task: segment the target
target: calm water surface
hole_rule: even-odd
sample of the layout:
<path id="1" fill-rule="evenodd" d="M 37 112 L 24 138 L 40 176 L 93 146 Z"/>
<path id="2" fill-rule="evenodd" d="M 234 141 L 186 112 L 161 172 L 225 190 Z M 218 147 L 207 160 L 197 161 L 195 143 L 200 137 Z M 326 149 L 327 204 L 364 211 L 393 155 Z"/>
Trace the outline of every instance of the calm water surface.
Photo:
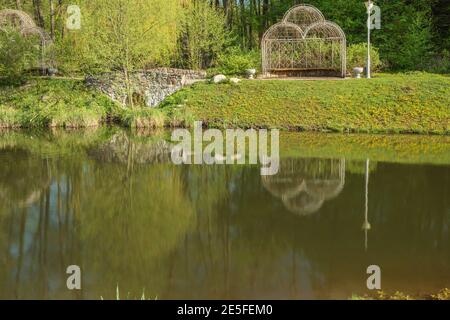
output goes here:
<path id="1" fill-rule="evenodd" d="M 281 136 L 282 156 L 279 174 L 272 177 L 261 177 L 259 166 L 176 166 L 171 164 L 167 151 L 169 146 L 167 133 L 135 134 L 113 128 L 79 132 L 0 132 L 0 299 L 86 299 L 115 298 L 117 286 L 122 298 L 139 299 L 144 291 L 147 299 L 207 299 L 218 298 L 333 299 L 368 293 L 366 268 L 373 263 L 382 267 L 382 290 L 389 292 L 401 291 L 413 294 L 434 292 L 450 285 L 450 137 L 332 136 L 328 135 L 288 134 Z M 75 264 L 82 269 L 82 291 L 69 291 L 66 287 L 66 267 Z"/>

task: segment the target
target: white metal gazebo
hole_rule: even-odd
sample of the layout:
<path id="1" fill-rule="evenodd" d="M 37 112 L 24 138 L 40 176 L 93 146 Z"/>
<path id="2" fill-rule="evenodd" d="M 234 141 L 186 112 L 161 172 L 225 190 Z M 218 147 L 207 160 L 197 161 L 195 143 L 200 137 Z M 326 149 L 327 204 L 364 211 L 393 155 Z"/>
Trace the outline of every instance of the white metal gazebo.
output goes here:
<path id="1" fill-rule="evenodd" d="M 297 5 L 290 9 L 285 15 L 282 21 L 270 27 L 263 36 L 261 45 L 262 51 L 262 69 L 264 76 L 323 76 L 346 77 L 346 37 L 344 32 L 337 24 L 326 20 L 321 11 L 310 5 Z"/>

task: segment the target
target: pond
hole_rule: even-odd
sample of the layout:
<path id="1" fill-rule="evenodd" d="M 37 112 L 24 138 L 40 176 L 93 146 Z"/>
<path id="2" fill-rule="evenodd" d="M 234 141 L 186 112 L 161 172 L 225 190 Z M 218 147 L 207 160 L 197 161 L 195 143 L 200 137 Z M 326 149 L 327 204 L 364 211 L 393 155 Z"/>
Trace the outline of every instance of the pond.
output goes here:
<path id="1" fill-rule="evenodd" d="M 258 165 L 173 165 L 170 160 L 170 132 L 133 132 L 113 127 L 80 131 L 0 131 L 0 299 L 116 299 L 118 291 L 121 299 L 168 299 L 344 299 L 370 293 L 366 285 L 368 265 L 378 265 L 381 269 L 383 291 L 416 294 L 435 292 L 450 285 L 450 137 L 282 133 L 280 137 L 280 168 L 276 176 L 261 176 Z M 76 264 L 81 270 L 81 290 L 68 290 L 66 268 Z"/>

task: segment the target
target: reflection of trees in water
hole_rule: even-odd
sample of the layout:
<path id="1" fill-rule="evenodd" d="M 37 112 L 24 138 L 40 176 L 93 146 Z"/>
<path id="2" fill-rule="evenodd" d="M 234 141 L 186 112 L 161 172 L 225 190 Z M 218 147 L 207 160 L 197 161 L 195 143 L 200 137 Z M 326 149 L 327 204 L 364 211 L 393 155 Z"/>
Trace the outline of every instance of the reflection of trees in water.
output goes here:
<path id="1" fill-rule="evenodd" d="M 103 162 L 129 163 L 140 164 L 165 163 L 170 162 L 170 143 L 163 139 L 162 135 L 151 136 L 149 137 L 141 137 L 131 136 L 128 132 L 120 131 L 113 135 L 106 141 L 89 149 L 88 152 L 89 156 Z"/>
<path id="2" fill-rule="evenodd" d="M 319 210 L 325 201 L 335 198 L 342 190 L 345 183 L 345 159 L 281 159 L 280 166 L 278 174 L 271 176 L 262 176 L 262 184 L 271 194 L 281 199 L 286 208 L 290 211 L 300 215 L 308 215 Z"/>
<path id="3" fill-rule="evenodd" d="M 37 201 L 40 197 L 42 189 L 50 184 L 50 179 L 51 169 L 45 160 L 37 161 L 29 161 L 29 155 L 25 150 L 11 148 L 13 149 L 0 150 L 0 159 L 2 167 L 0 171 L 0 207 L 9 206 L 13 204 L 20 207 L 25 207 L 32 204 Z"/>
<path id="4" fill-rule="evenodd" d="M 217 167 L 187 167 L 168 165 L 148 164 L 164 159 L 164 143 L 157 139 L 132 139 L 127 135 L 116 134 L 100 144 L 100 152 L 90 145 L 87 149 L 89 156 L 81 152 L 62 158 L 58 156 L 44 159 L 37 155 L 31 156 L 25 152 L 17 154 L 4 150 L 3 159 L 11 159 L 11 163 L 23 157 L 23 165 L 9 166 L 3 171 L 0 183 L 8 186 L 4 194 L 12 195 L 10 206 L 2 208 L 0 238 L 5 238 L 0 247 L 6 253 L 2 262 L 0 297 L 59 297 L 68 295 L 65 285 L 65 268 L 72 263 L 82 266 L 84 292 L 88 292 L 90 298 L 113 297 L 116 284 L 120 285 L 121 291 L 130 292 L 134 297 L 139 296 L 145 287 L 147 297 L 157 296 L 165 291 L 171 277 L 172 266 L 177 259 L 174 249 L 187 239 L 189 232 L 195 225 L 194 209 L 202 217 L 197 224 L 197 228 L 208 219 L 216 219 L 211 216 L 218 201 L 226 195 L 224 176 L 217 171 Z M 34 191 L 38 189 L 38 200 L 36 204 L 27 204 L 22 210 L 19 204 L 27 189 Z M 17 183 L 32 176 L 37 186 Z M 17 182 L 8 184 L 9 180 Z"/>
<path id="5" fill-rule="evenodd" d="M 13 150 L 5 149 L 1 154 L 3 169 L 0 174 L 0 194 L 10 200 L 1 202 L 0 227 L 1 249 L 3 253 L 0 263 L 4 268 L 0 271 L 0 296 L 11 297 L 37 297 L 44 298 L 60 294 L 67 295 L 65 268 L 71 264 L 78 264 L 82 267 L 85 286 L 93 298 L 109 295 L 119 282 L 121 287 L 139 295 L 145 283 L 150 284 L 149 295 L 152 288 L 158 294 L 161 290 L 161 276 L 157 282 L 153 272 L 184 236 L 190 227 L 193 217 L 193 209 L 185 193 L 181 178 L 182 168 L 173 166 L 158 166 L 142 165 L 136 155 L 142 153 L 158 155 L 160 141 L 130 142 L 126 147 L 125 163 L 105 163 L 89 160 L 84 152 L 73 153 L 69 158 L 54 152 L 52 157 L 38 154 L 36 145 L 47 145 L 48 140 L 24 136 L 18 136 Z M 122 145 L 127 136 L 114 140 L 118 135 L 113 135 L 107 143 Z M 21 150 L 30 144 L 34 139 L 33 155 Z M 110 285 L 111 291 L 101 289 Z M 30 194 L 35 201 L 29 200 Z"/>
<path id="6" fill-rule="evenodd" d="M 10 150 L 6 149 L 0 151 L 3 166 L 0 176 L 0 188 L 6 191 L 8 198 L 1 202 L 0 227 L 0 249 L 1 253 L 0 258 L 0 282 L 2 286 L 0 292 L 0 297 L 13 298 L 50 297 L 53 291 L 65 286 L 65 269 L 76 250 L 76 239 L 74 239 L 74 210 L 70 204 L 75 194 L 67 175 L 61 173 L 54 160 L 34 156 L 17 146 Z"/>
<path id="7" fill-rule="evenodd" d="M 194 218 L 192 205 L 184 194 L 180 168 L 172 166 L 165 167 L 136 165 L 130 172 L 125 165 L 94 163 L 90 169 L 89 175 L 83 184 L 83 192 L 80 201 L 79 237 L 83 247 L 83 267 L 90 280 L 86 279 L 85 286 L 91 295 L 108 297 L 114 292 L 115 284 L 119 283 L 120 288 L 137 296 L 146 288 L 146 294 L 153 296 L 158 295 L 165 283 L 163 275 L 167 275 L 168 271 L 160 268 L 160 264 L 167 259 L 172 251 L 179 243 L 190 229 Z M 106 286 L 111 290 L 103 291 Z"/>
<path id="8" fill-rule="evenodd" d="M 361 169 L 355 174 L 347 172 L 345 188 L 333 202 L 333 206 L 323 206 L 319 212 L 308 219 L 301 219 L 295 215 L 279 215 L 280 203 L 267 196 L 262 189 L 258 170 L 237 169 L 227 181 L 230 202 L 217 207 L 210 220 L 189 237 L 183 247 L 179 246 L 170 289 L 164 297 L 177 298 L 187 297 L 196 298 L 208 297 L 221 298 L 301 298 L 348 297 L 353 292 L 364 292 L 367 266 L 376 262 L 394 271 L 385 285 L 393 290 L 407 286 L 417 270 L 424 271 L 420 285 L 444 286 L 450 275 L 441 273 L 448 268 L 449 249 L 449 213 L 444 194 L 449 182 L 448 178 L 429 175 L 429 168 L 387 164 L 371 174 L 371 191 L 370 214 L 372 226 L 371 245 L 368 251 L 364 251 L 364 235 L 361 229 L 365 206 L 365 162 L 359 162 Z M 434 180 L 436 189 L 443 189 L 438 192 L 427 193 L 425 189 Z M 405 204 L 402 194 L 410 195 L 411 206 Z M 437 172 L 446 172 L 439 168 L 433 168 Z M 418 285 L 411 284 L 412 288 L 417 289 Z M 422 183 L 414 183 L 416 178 Z M 416 196 L 423 193 L 422 199 Z M 417 259 L 426 259 L 417 263 Z"/>
<path id="9" fill-rule="evenodd" d="M 345 190 L 340 191 L 336 184 L 323 182 L 340 180 L 340 161 L 293 159 L 282 163 L 280 174 L 292 179 L 280 179 L 269 185 L 277 196 L 298 196 L 298 187 L 326 200 L 339 193 L 333 201 L 333 206 L 323 205 L 317 213 L 304 220 L 293 214 L 279 215 L 285 204 L 268 195 L 257 168 L 240 166 L 180 166 L 153 164 L 154 157 L 138 158 L 141 153 L 151 153 L 152 140 L 127 135 L 115 141 L 121 157 L 99 158 L 93 143 L 69 157 L 29 155 L 20 151 L 4 150 L 0 156 L 9 158 L 8 172 L 1 172 L 0 184 L 4 193 L 14 197 L 9 206 L 0 203 L 0 297 L 59 297 L 114 298 L 116 285 L 120 287 L 121 296 L 139 297 L 144 287 L 147 298 L 281 298 L 312 298 L 318 291 L 323 298 L 335 288 L 348 290 L 355 281 L 355 276 L 376 258 L 383 265 L 402 272 L 398 278 L 403 280 L 404 267 L 410 264 L 412 273 L 420 269 L 424 275 L 444 270 L 449 257 L 449 220 L 448 202 L 449 170 L 437 167 L 423 167 L 382 164 L 370 177 L 370 204 L 371 240 L 368 252 L 364 252 L 364 240 L 361 227 L 364 211 L 364 165 L 358 174 L 351 173 L 351 163 L 346 163 Z M 83 291 L 74 296 L 65 289 L 65 266 L 78 263 L 83 269 Z M 28 193 L 40 189 L 37 201 L 22 207 L 18 205 Z M 36 184 L 5 183 L 10 179 L 32 175 Z M 100 143 L 101 148 L 109 144 L 114 135 L 108 135 Z M 41 141 L 33 140 L 35 151 Z M 413 263 L 416 257 L 424 259 L 421 263 Z M 403 252 L 404 263 L 396 257 Z M 449 277 L 438 273 L 443 281 Z"/>

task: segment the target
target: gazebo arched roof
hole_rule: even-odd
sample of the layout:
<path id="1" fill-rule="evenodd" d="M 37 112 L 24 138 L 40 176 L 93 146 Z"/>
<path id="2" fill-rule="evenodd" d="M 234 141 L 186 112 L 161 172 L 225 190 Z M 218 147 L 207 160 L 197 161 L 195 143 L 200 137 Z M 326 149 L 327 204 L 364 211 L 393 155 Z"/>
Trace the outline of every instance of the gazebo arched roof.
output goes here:
<path id="1" fill-rule="evenodd" d="M 274 196 L 281 199 L 286 208 L 292 212 L 301 215 L 309 215 L 319 210 L 325 201 L 331 200 L 339 195 L 342 191 L 345 185 L 345 159 L 316 159 L 310 162 L 303 160 L 283 159 L 280 163 L 280 169 L 276 176 L 262 176 L 262 184 L 266 190 Z M 330 173 L 321 172 L 318 176 L 307 171 L 314 168 L 321 168 L 320 164 L 330 163 Z M 337 170 L 333 170 L 333 163 L 338 165 Z"/>
<path id="2" fill-rule="evenodd" d="M 263 39 L 270 40 L 278 40 L 282 39 L 283 40 L 302 39 L 304 36 L 303 30 L 297 25 L 293 23 L 287 22 L 282 21 L 271 26 L 263 35 Z"/>
<path id="3" fill-rule="evenodd" d="M 0 25 L 4 25 L 9 22 L 13 22 L 16 24 L 18 24 L 19 30 L 23 30 L 35 28 L 37 26 L 36 25 L 33 19 L 26 13 L 22 11 L 9 9 L 2 9 L 4 10 L 0 10 Z"/>
<path id="4" fill-rule="evenodd" d="M 293 177 L 288 175 L 283 177 L 271 176 L 262 176 L 262 184 L 267 191 L 274 196 L 279 198 L 286 197 L 291 197 L 296 195 L 304 191 L 305 185 L 305 181 L 301 178 Z"/>
<path id="5" fill-rule="evenodd" d="M 308 26 L 312 24 L 317 22 L 321 22 L 325 21 L 325 18 L 321 11 L 312 5 L 301 4 L 291 8 L 291 9 L 287 11 L 283 18 L 282 22 L 288 22 L 293 23 L 297 25 L 304 30 Z"/>
<path id="6" fill-rule="evenodd" d="M 51 42 L 49 35 L 41 28 L 37 26 L 32 18 L 25 12 L 19 10 L 5 9 L 0 11 L 0 30 L 9 25 L 14 27 L 23 36 L 38 35 L 43 43 L 47 44 Z"/>
<path id="7" fill-rule="evenodd" d="M 322 206 L 324 202 L 324 198 L 309 194 L 310 193 L 302 193 L 294 197 L 282 197 L 282 201 L 284 205 L 290 212 L 303 216 L 309 215 L 318 211 Z"/>
<path id="8" fill-rule="evenodd" d="M 325 21 L 321 22 L 314 23 L 308 26 L 305 30 L 305 38 L 310 38 L 331 39 L 340 39 L 345 40 L 346 38 L 345 34 L 341 27 L 335 23 L 330 21 Z"/>
<path id="9" fill-rule="evenodd" d="M 305 181 L 306 186 L 305 189 L 309 194 L 314 195 L 321 197 L 325 200 L 329 200 L 335 198 L 343 190 L 345 183 L 345 178 L 346 177 L 342 176 L 338 179 L 320 180 L 309 180 Z"/>

